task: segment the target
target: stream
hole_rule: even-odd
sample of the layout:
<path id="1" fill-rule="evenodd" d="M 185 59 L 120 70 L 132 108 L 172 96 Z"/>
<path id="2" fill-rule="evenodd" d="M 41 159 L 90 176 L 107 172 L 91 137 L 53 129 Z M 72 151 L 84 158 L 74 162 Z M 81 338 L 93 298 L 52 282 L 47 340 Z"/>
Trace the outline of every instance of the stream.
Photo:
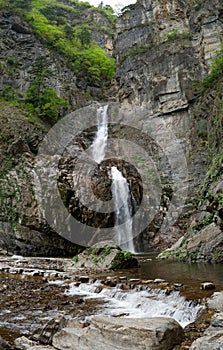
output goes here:
<path id="1" fill-rule="evenodd" d="M 140 317 L 169 316 L 174 318 L 184 327 L 194 321 L 205 308 L 205 299 L 212 294 L 213 290 L 206 291 L 200 289 L 200 283 L 207 281 L 213 282 L 217 288 L 213 291 L 223 290 L 223 271 L 221 265 L 214 265 L 193 263 L 189 264 L 176 262 L 158 261 L 152 256 L 139 256 L 140 265 L 138 269 L 115 271 L 90 277 L 85 283 L 78 282 L 74 275 L 69 271 L 65 278 L 60 278 L 60 274 L 63 269 L 63 259 L 58 259 L 60 264 L 58 269 L 53 269 L 55 277 L 46 278 L 42 276 L 33 276 L 23 272 L 22 274 L 0 272 L 0 289 L 1 293 L 0 308 L 0 336 L 9 341 L 21 335 L 31 335 L 33 331 L 51 319 L 60 316 L 71 318 L 75 317 L 84 322 L 95 315 L 106 315 L 116 317 L 120 316 L 127 317 Z M 145 280 L 153 280 L 158 278 L 166 280 L 169 285 L 174 284 L 179 287 L 170 291 L 158 283 L 151 287 Z M 48 262 L 44 264 L 44 259 L 32 258 L 32 266 L 43 270 L 50 267 Z M 120 282 L 112 287 L 105 282 L 115 278 Z M 136 280 L 126 291 L 124 287 L 127 280 L 131 285 L 132 278 Z M 137 284 L 137 278 L 144 282 Z M 58 270 L 58 278 L 54 272 Z M 21 261 L 18 266 L 23 266 Z"/>

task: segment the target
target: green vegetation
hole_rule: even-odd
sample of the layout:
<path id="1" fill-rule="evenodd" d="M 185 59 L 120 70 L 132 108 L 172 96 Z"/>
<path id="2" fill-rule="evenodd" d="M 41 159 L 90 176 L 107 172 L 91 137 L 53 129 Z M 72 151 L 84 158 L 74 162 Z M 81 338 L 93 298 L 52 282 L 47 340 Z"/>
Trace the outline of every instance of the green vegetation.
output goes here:
<path id="1" fill-rule="evenodd" d="M 48 64 L 45 57 L 40 56 L 36 61 L 32 68 L 31 72 L 33 78 L 27 91 L 26 97 L 26 101 L 36 113 L 38 116 L 47 121 L 53 123 L 62 115 L 62 112 L 68 108 L 68 103 L 63 99 L 57 96 L 56 92 L 52 88 L 47 85 L 47 77 L 51 72 Z"/>
<path id="2" fill-rule="evenodd" d="M 216 86 L 216 85 L 223 77 L 223 49 L 222 47 L 217 53 L 218 56 L 214 59 L 212 63 L 210 72 L 207 77 L 204 78 L 198 85 L 203 93 L 208 89 L 210 89 Z M 222 42 L 222 46 L 223 48 L 223 43 Z"/>
<path id="3" fill-rule="evenodd" d="M 122 268 L 122 267 L 125 263 L 126 262 L 130 260 L 131 258 L 132 260 L 133 254 L 131 252 L 125 251 L 121 251 L 117 253 L 113 261 L 112 260 L 111 269 L 117 269 Z"/>
<path id="4" fill-rule="evenodd" d="M 98 37 L 98 33 L 103 36 L 103 33 L 112 37 L 113 33 L 115 16 L 111 7 L 101 8 L 92 7 L 89 3 L 76 0 L 67 0 L 64 2 L 61 0 L 20 0 L 8 1 L 0 0 L 0 8 L 9 10 L 14 12 L 24 19 L 32 28 L 34 33 L 39 39 L 48 49 L 50 54 L 46 56 L 45 54 L 37 58 L 29 72 L 31 79 L 27 80 L 28 88 L 25 94 L 16 89 L 11 82 L 14 76 L 18 75 L 19 63 L 15 57 L 11 56 L 0 60 L 0 73 L 6 76 L 12 77 L 8 81 L 8 86 L 4 86 L 0 93 L 0 100 L 14 104 L 21 109 L 28 112 L 29 116 L 40 118 L 48 124 L 54 124 L 59 118 L 65 114 L 69 106 L 71 93 L 74 94 L 77 101 L 81 101 L 81 99 L 92 99 L 90 92 L 86 90 L 89 85 L 97 88 L 97 93 L 101 98 L 104 91 L 109 85 L 114 75 L 114 60 L 106 54 L 105 50 L 96 43 L 94 38 Z M 52 62 L 56 62 L 57 58 L 66 66 L 74 72 L 77 84 L 73 87 L 65 86 L 63 96 L 59 96 L 52 85 L 52 79 L 48 79 L 55 74 Z M 78 84 L 83 87 L 79 92 Z M 69 99 L 69 103 L 65 99 Z"/>
<path id="5" fill-rule="evenodd" d="M 99 28 L 108 31 L 106 27 L 110 28 L 111 33 L 113 33 L 113 25 L 115 17 L 111 8 L 94 8 L 89 3 L 81 2 L 77 0 L 67 0 L 66 5 L 62 1 L 50 0 L 15 0 L 11 6 L 14 10 L 23 14 L 25 18 L 32 27 L 34 31 L 41 41 L 50 49 L 64 56 L 70 66 L 78 76 L 83 78 L 90 84 L 94 83 L 101 87 L 109 84 L 114 74 L 114 60 L 106 55 L 105 51 L 100 47 L 96 43 L 93 39 L 93 35 L 94 31 L 98 30 L 98 23 L 94 18 L 94 13 L 101 14 L 107 21 L 107 25 Z"/>
<path id="6" fill-rule="evenodd" d="M 78 256 L 74 256 L 73 259 L 73 260 L 76 264 L 79 260 L 79 257 Z"/>
<path id="7" fill-rule="evenodd" d="M 7 8 L 8 4 L 9 3 L 5 0 L 0 0 L 0 10 L 5 9 L 3 8 Z"/>
<path id="8" fill-rule="evenodd" d="M 209 88 L 216 84 L 223 76 L 223 55 L 221 55 L 221 56 L 213 60 L 212 66 L 211 67 L 211 71 L 208 77 L 205 78 L 202 82 L 202 87 L 205 89 Z M 223 54 L 223 51 L 222 52 Z"/>
<path id="9" fill-rule="evenodd" d="M 152 45 L 142 45 L 140 46 L 135 49 L 130 50 L 128 51 L 120 57 L 120 61 L 122 62 L 130 56 L 132 56 L 145 53 L 148 52 L 151 46 Z"/>
<path id="10" fill-rule="evenodd" d="M 49 69 L 49 65 L 45 57 L 40 56 L 36 61 L 33 66 L 30 72 L 32 76 L 32 81 L 31 79 L 30 85 L 25 95 L 26 96 L 21 96 L 20 91 L 15 89 L 11 86 L 7 86 L 2 89 L 0 96 L 1 101 L 10 102 L 16 106 L 28 112 L 30 116 L 37 116 L 47 122 L 51 124 L 55 123 L 61 115 L 63 115 L 68 107 L 68 103 L 65 99 L 58 97 L 57 93 L 48 85 L 47 81 L 47 77 L 53 72 Z M 11 56 L 10 60 L 10 64 L 15 61 Z M 20 97 L 22 97 L 22 102 L 20 102 Z"/>
<path id="11" fill-rule="evenodd" d="M 193 226 L 193 230 L 196 232 L 198 232 L 202 230 L 203 228 L 207 226 L 213 222 L 214 217 L 215 216 L 211 215 L 209 217 L 204 219 L 197 224 L 198 225 Z"/>
<path id="12" fill-rule="evenodd" d="M 167 40 L 179 39 L 184 40 L 191 40 L 192 38 L 192 34 L 186 31 L 181 32 L 180 33 L 178 29 L 177 29 L 173 30 L 173 31 L 169 33 L 164 35 L 163 38 Z"/>
<path id="13" fill-rule="evenodd" d="M 1 93 L 1 96 L 3 100 L 8 101 L 18 101 L 19 91 L 10 86 L 5 86 L 7 87 L 4 87 Z"/>
<path id="14" fill-rule="evenodd" d="M 197 200 L 202 199 L 202 202 L 207 199 L 210 194 L 208 191 L 205 191 L 205 195 L 204 196 L 203 192 L 210 184 L 214 182 L 223 174 L 223 170 L 222 166 L 223 162 L 223 152 L 222 152 L 216 156 L 212 161 L 212 163 L 206 176 L 202 184 L 199 189 L 198 193 L 198 197 Z"/>

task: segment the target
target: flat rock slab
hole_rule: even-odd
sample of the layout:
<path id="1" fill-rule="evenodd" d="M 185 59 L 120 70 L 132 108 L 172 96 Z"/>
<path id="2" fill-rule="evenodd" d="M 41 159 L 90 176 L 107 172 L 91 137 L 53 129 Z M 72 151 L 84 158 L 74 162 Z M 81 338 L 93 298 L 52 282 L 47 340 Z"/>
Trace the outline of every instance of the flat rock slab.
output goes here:
<path id="1" fill-rule="evenodd" d="M 182 341 L 184 334 L 182 327 L 172 318 L 156 317 L 158 318 L 140 318 L 142 319 L 131 318 L 95 317 L 89 327 L 83 328 L 64 328 L 53 337 L 53 345 L 56 349 L 63 350 L 90 350 L 98 350 L 103 345 L 103 350 L 169 350 Z"/>

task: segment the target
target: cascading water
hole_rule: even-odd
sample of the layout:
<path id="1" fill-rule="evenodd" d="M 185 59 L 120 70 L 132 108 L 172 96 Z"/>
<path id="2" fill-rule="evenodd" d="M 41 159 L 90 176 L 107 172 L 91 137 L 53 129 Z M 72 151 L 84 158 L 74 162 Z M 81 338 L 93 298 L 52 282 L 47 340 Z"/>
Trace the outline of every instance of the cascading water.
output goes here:
<path id="1" fill-rule="evenodd" d="M 97 132 L 95 138 L 91 147 L 91 155 L 93 159 L 94 160 L 98 163 L 100 163 L 104 158 L 106 153 L 106 149 L 108 136 L 108 126 L 107 113 L 108 105 L 106 105 L 97 109 Z"/>
<path id="2" fill-rule="evenodd" d="M 131 195 L 129 186 L 127 181 L 120 171 L 114 166 L 111 168 L 112 188 L 112 193 L 114 201 L 115 221 L 115 227 L 117 232 L 116 236 L 116 240 L 119 245 L 124 249 L 131 252 L 135 252 L 132 233 L 132 229 L 131 206 Z"/>
<path id="3" fill-rule="evenodd" d="M 165 290 L 153 289 L 146 287 L 142 290 L 136 288 L 132 290 L 124 291 L 121 289 L 121 285 L 117 285 L 116 287 L 111 289 L 105 288 L 101 288 L 101 280 L 98 280 L 87 283 L 83 283 L 76 287 L 76 283 L 71 283 L 65 293 L 67 296 L 80 295 L 87 299 L 91 298 L 100 300 L 106 303 L 101 305 L 93 316 L 96 314 L 107 316 L 121 316 L 136 318 L 159 317 L 171 317 L 178 321 L 183 327 L 195 321 L 202 310 L 204 310 L 205 306 L 201 304 L 192 301 L 188 301 L 175 290 L 170 293 Z"/>
<path id="4" fill-rule="evenodd" d="M 124 249 L 133 252 L 135 252 L 132 234 L 131 204 L 131 194 L 127 180 L 123 176 L 121 172 L 114 166 L 111 168 L 112 188 L 112 194 L 114 201 L 115 220 L 116 238 L 116 242 Z M 105 158 L 108 136 L 108 120 L 107 113 L 108 105 L 100 107 L 97 111 L 97 130 L 95 138 L 92 145 L 90 149 L 92 159 L 99 163 Z"/>

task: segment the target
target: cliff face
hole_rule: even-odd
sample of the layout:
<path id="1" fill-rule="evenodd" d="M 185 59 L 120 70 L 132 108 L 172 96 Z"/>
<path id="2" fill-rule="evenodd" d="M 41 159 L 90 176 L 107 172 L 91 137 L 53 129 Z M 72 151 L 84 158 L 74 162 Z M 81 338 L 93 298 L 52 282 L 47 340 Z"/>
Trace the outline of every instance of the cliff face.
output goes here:
<path id="1" fill-rule="evenodd" d="M 29 99 L 36 95 L 44 97 L 43 92 L 46 91 L 45 97 L 49 100 L 40 101 L 43 106 L 51 105 L 53 114 L 56 98 L 62 98 L 66 103 L 60 106 L 58 110 L 60 117 L 72 110 L 85 106 L 95 99 L 101 99 L 104 93 L 99 79 L 89 80 L 85 73 L 81 69 L 77 72 L 72 65 L 72 59 L 63 53 L 62 46 L 58 50 L 57 43 L 62 40 L 57 36 L 61 35 L 68 46 L 75 32 L 90 43 L 94 42 L 93 46 L 102 48 L 111 56 L 112 49 L 113 25 L 105 11 L 92 7 L 88 4 L 76 4 L 69 1 L 62 1 L 50 4 L 46 1 L 39 2 L 40 9 L 34 8 L 34 17 L 29 20 L 28 15 L 32 9 L 33 1 L 9 1 L 0 3 L 0 131 L 0 247 L 19 254 L 32 255 L 75 255 L 78 251 L 79 247 L 60 237 L 49 226 L 44 218 L 36 199 L 34 185 L 33 169 L 38 148 L 49 128 L 49 122 L 55 122 L 55 118 L 50 120 L 49 109 L 43 118 L 39 106 L 35 105 L 31 108 Z M 59 27 L 64 29 L 63 33 L 56 34 L 58 40 L 50 39 L 50 29 L 57 32 Z M 65 38 L 65 29 L 70 37 Z M 39 32 L 34 26 L 38 24 Z M 88 62 L 88 69 L 92 64 Z M 51 93 L 52 96 L 51 102 L 49 98 Z M 38 22 L 39 17 L 42 21 Z"/>
<path id="2" fill-rule="evenodd" d="M 76 57 L 82 51 L 89 48 L 92 43 L 99 48 L 104 49 L 111 57 L 112 49 L 112 41 L 114 28 L 112 23 L 103 11 L 101 12 L 97 9 L 87 5 L 82 8 L 69 1 L 60 1 L 56 4 L 44 2 L 35 8 L 31 1 L 26 1 L 27 5 L 20 9 L 21 2 L 15 0 L 14 4 L 10 0 L 8 5 L 3 6 L 0 15 L 0 70 L 1 74 L 0 81 L 0 95 L 9 99 L 9 87 L 18 100 L 25 100 L 27 91 L 38 73 L 41 76 L 43 68 L 47 68 L 47 73 L 43 77 L 46 85 L 54 90 L 58 96 L 66 100 L 70 111 L 88 104 L 93 99 L 99 99 L 103 98 L 103 90 L 100 83 L 100 78 L 106 85 L 106 78 L 100 75 L 98 79 L 90 80 L 84 71 L 84 64 L 78 69 L 74 65 Z M 95 64 L 89 55 L 86 65 L 88 69 Z M 82 61 L 86 60 L 86 56 L 82 56 Z M 42 65 L 39 63 L 42 59 Z"/>
<path id="3" fill-rule="evenodd" d="M 147 103 L 153 114 L 165 115 L 178 110 L 187 110 L 189 102 L 194 99 L 192 82 L 198 81 L 209 72 L 211 62 L 216 55 L 216 50 L 219 50 L 223 35 L 222 16 L 222 6 L 220 1 L 202 2 L 174 1 L 145 1 L 141 0 L 129 10 L 126 10 L 118 20 L 116 25 L 115 54 L 117 60 L 116 77 L 118 98 L 122 101 L 127 100 L 136 103 Z"/>
<path id="4" fill-rule="evenodd" d="M 145 122 L 156 125 L 157 139 L 165 139 L 167 130 L 177 139 L 173 144 L 173 152 L 171 156 L 176 158 L 179 164 L 184 160 L 179 151 L 179 144 L 183 147 L 187 165 L 188 176 L 185 183 L 178 171 L 177 180 L 182 180 L 182 187 L 186 186 L 188 190 L 183 211 L 171 230 L 166 230 L 166 235 L 174 237 L 184 235 L 188 226 L 195 227 L 206 227 L 213 221 L 217 222 L 213 235 L 205 245 L 204 234 L 200 240 L 203 252 L 198 252 L 192 243 L 188 254 L 182 253 L 180 258 L 189 259 L 194 258 L 211 260 L 218 255 L 219 261 L 223 259 L 220 253 L 222 238 L 222 192 L 221 188 L 222 160 L 222 119 L 221 115 L 222 83 L 218 81 L 201 94 L 197 83 L 210 74 L 213 60 L 223 53 L 219 53 L 223 36 L 223 9 L 221 1 L 176 1 L 156 0 L 146 1 L 142 0 L 128 8 L 117 21 L 116 27 L 115 52 L 117 63 L 115 81 L 116 85 L 117 99 L 123 103 L 129 103 L 144 107 L 149 115 Z M 161 236 L 159 232 L 154 234 L 149 229 L 140 236 L 145 246 L 150 244 L 159 245 Z M 189 229 L 185 241 L 192 238 L 197 231 Z M 177 248 L 173 248 L 174 253 L 169 255 L 178 258 L 180 254 Z M 173 178 L 176 168 L 172 168 L 168 181 Z M 162 162 L 163 170 L 168 168 L 168 163 Z M 209 170 L 211 158 L 215 169 Z M 200 186 L 204 189 L 197 195 L 197 191 Z M 207 193 L 211 195 L 207 201 Z M 192 215 L 197 209 L 197 215 Z M 207 171 L 209 175 L 204 179 Z M 204 180 L 206 185 L 201 186 Z M 216 248 L 210 251 L 211 246 Z M 209 232 L 213 229 L 211 225 Z"/>
<path id="5" fill-rule="evenodd" d="M 147 206 L 141 212 L 140 235 L 136 235 L 135 242 L 137 249 L 147 251 L 165 249 L 180 238 L 179 244 L 191 241 L 189 254 L 181 253 L 185 260 L 194 257 L 223 260 L 219 253 L 222 243 L 222 119 L 222 70 L 209 87 L 205 89 L 198 83 L 211 74 L 213 60 L 222 56 L 220 50 L 223 37 L 223 6 L 220 0 L 206 1 L 194 0 L 190 1 L 140 0 L 134 5 L 129 6 L 117 20 L 114 44 L 114 54 L 117 60 L 114 82 L 110 95 L 111 100 L 117 101 L 110 104 L 108 110 L 109 121 L 114 123 L 109 130 L 109 136 L 125 141 L 120 145 L 123 149 L 121 169 L 129 175 L 129 182 L 135 182 L 136 203 L 140 209 L 143 190 Z M 4 159 L 12 158 L 12 164 L 9 169 L 4 168 L 2 179 L 2 214 L 1 245 L 22 254 L 57 254 L 75 252 L 80 248 L 58 238 L 44 219 L 37 202 L 38 193 L 32 194 L 35 174 L 33 170 L 35 155 L 45 132 L 43 123 L 36 130 L 36 121 L 32 125 L 29 118 L 23 137 L 12 130 L 7 136 L 7 142 L 3 141 Z M 52 74 L 47 77 L 48 84 L 61 96 L 69 100 L 70 105 L 75 108 L 86 105 L 93 97 L 100 99 L 103 95 L 96 79 L 92 85 L 85 79 L 79 79 L 61 58 L 40 42 L 24 21 L 10 13 L 4 13 L 0 22 L 3 34 L 1 38 L 1 59 L 4 63 L 1 84 L 3 90 L 8 84 L 25 93 L 32 77 L 30 70 L 37 57 L 44 56 L 49 62 Z M 81 223 L 99 227 L 112 227 L 112 216 L 90 210 L 76 200 L 75 195 L 79 190 L 80 174 L 73 174 L 78 155 L 91 144 L 96 129 L 88 129 L 89 125 L 95 126 L 97 105 L 92 105 L 73 114 L 67 131 L 76 130 L 75 115 L 81 120 L 81 133 L 62 155 L 58 170 L 58 187 L 65 206 Z M 111 167 L 114 160 L 104 164 L 93 172 L 89 182 L 97 198 L 110 199 L 110 181 L 105 173 L 106 166 Z M 67 223 L 58 214 L 49 189 L 45 192 L 46 208 L 52 208 L 50 215 L 54 224 L 62 229 Z M 194 234 L 210 225 L 210 233 L 214 226 L 217 245 L 211 244 L 212 234 L 206 246 L 204 235 L 193 244 Z M 113 47 L 110 35 L 96 31 L 92 32 L 98 43 L 111 51 Z M 40 168 L 57 159 L 62 153 L 55 153 L 54 158 L 50 153 L 38 163 Z M 48 168 L 42 180 L 46 188 L 52 176 Z M 91 20 L 101 24 L 100 14 L 90 11 Z M 144 172 L 140 181 L 134 167 L 141 166 Z M 168 256 L 180 257 L 179 249 L 173 248 Z M 85 232 L 78 242 L 82 245 L 87 244 Z M 71 226 L 68 233 L 70 238 L 78 230 Z M 194 254 L 194 247 L 199 245 L 203 254 Z M 93 238 L 102 237 L 104 232 L 98 230 Z M 110 157 L 116 156 L 117 145 Z M 68 14 L 68 23 L 75 20 Z M 12 60 L 12 56 L 16 56 L 17 64 Z M 90 203 L 94 203 L 94 198 L 90 196 Z M 215 247 L 210 254 L 210 246 Z M 146 153 L 138 154 L 139 149 Z M 7 113 L 13 113 L 10 108 Z M 107 23 L 104 18 L 103 25 Z M 19 146 L 22 151 L 18 153 Z"/>

